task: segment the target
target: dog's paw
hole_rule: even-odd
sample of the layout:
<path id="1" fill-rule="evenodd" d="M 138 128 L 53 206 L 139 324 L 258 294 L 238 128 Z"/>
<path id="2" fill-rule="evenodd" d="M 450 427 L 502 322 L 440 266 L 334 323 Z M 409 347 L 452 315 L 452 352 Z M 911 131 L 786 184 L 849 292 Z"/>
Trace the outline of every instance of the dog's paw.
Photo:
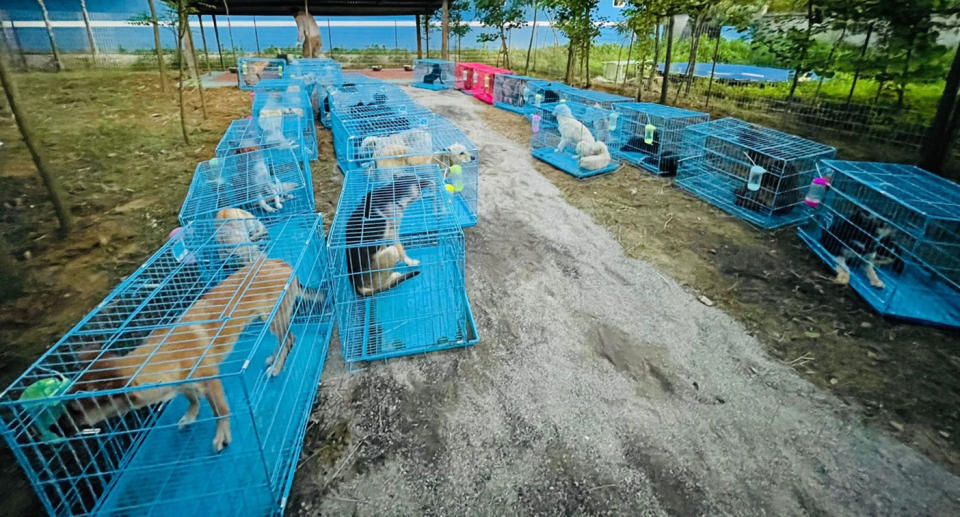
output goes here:
<path id="1" fill-rule="evenodd" d="M 411 267 L 415 267 L 420 265 L 420 261 L 417 259 L 408 258 L 404 263 L 408 266 Z"/>
<path id="2" fill-rule="evenodd" d="M 272 365 L 275 359 L 275 354 L 272 354 L 266 359 L 265 364 L 268 367 Z"/>
<path id="3" fill-rule="evenodd" d="M 884 289 L 885 285 L 883 281 L 878 278 L 874 279 L 873 278 L 870 282 L 871 286 L 878 289 Z"/>
<path id="4" fill-rule="evenodd" d="M 183 430 L 187 428 L 191 424 L 195 422 L 197 418 L 197 414 L 192 414 L 188 413 L 184 414 L 178 422 L 178 430 Z"/>
<path id="5" fill-rule="evenodd" d="M 222 427 L 218 426 L 217 432 L 213 441 L 213 445 L 216 452 L 221 452 L 225 447 L 229 445 L 232 439 L 231 434 L 229 427 L 220 428 Z"/>
<path id="6" fill-rule="evenodd" d="M 835 279 L 835 282 L 842 285 L 848 285 L 850 281 L 850 274 L 847 270 L 839 270 Z"/>

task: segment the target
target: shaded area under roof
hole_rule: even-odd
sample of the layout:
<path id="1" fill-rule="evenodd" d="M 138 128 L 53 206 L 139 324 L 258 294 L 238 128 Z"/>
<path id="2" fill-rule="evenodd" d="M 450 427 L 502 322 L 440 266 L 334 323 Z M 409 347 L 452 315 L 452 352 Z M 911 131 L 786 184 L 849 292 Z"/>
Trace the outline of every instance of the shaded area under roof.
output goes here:
<path id="1" fill-rule="evenodd" d="M 315 16 L 402 15 L 410 15 L 432 13 L 442 7 L 442 0 L 347 0 L 319 1 L 307 0 L 309 12 Z M 227 6 L 231 15 L 292 15 L 303 9 L 305 1 L 301 0 L 227 0 Z M 205 0 L 194 5 L 200 14 L 224 15 L 227 11 L 222 0 Z"/>

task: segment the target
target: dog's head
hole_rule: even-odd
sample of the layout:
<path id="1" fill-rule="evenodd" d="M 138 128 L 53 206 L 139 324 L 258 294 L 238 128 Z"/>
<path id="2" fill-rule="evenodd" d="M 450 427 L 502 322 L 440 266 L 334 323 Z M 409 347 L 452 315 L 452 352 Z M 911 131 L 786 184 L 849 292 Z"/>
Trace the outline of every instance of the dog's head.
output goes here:
<path id="1" fill-rule="evenodd" d="M 564 103 L 560 103 L 553 110 L 553 115 L 557 117 L 573 117 L 572 112 L 569 106 Z"/>
<path id="2" fill-rule="evenodd" d="M 106 393 L 73 399 L 66 402 L 65 411 L 58 421 L 59 430 L 67 435 L 74 434 L 85 428 L 89 428 L 111 417 L 124 414 L 129 411 L 145 405 L 140 390 L 130 390 L 123 393 Z M 89 365 L 86 372 L 79 377 L 66 392 L 66 394 L 89 392 L 93 393 L 115 391 L 125 387 L 128 379 L 121 369 L 121 357 L 113 352 L 102 352 L 96 347 L 89 347 L 78 351 L 76 356 L 79 363 Z"/>
<path id="3" fill-rule="evenodd" d="M 450 165 L 454 165 L 469 162 L 473 160 L 473 156 L 467 149 L 465 145 L 459 143 L 455 143 L 446 148 L 447 157 Z"/>

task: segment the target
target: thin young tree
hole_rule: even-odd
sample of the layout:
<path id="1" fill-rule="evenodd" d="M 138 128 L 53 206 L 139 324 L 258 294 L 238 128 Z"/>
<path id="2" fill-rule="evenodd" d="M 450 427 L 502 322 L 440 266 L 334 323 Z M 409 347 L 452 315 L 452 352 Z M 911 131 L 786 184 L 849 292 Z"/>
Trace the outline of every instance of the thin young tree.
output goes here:
<path id="1" fill-rule="evenodd" d="M 200 97 L 203 120 L 207 120 L 207 111 L 204 92 L 195 47 L 192 35 L 192 30 L 189 21 L 189 8 L 184 6 L 184 2 L 180 2 L 179 7 L 180 11 L 178 14 L 179 23 L 183 25 L 183 32 L 185 36 L 185 46 L 189 48 L 191 60 L 188 64 L 192 66 L 194 77 L 197 83 L 198 92 Z"/>
<path id="2" fill-rule="evenodd" d="M 539 4 L 537 0 L 531 0 L 531 4 L 533 8 L 533 17 L 530 38 L 526 55 L 526 58 L 524 70 L 524 76 L 529 72 L 531 55 L 537 27 L 537 17 Z"/>
<path id="3" fill-rule="evenodd" d="M 190 144 L 186 123 L 185 109 L 183 92 L 184 82 L 184 53 L 182 44 L 184 40 L 183 33 L 184 25 L 180 23 L 176 23 L 177 39 L 177 58 L 179 75 L 178 80 L 178 95 L 181 127 L 184 143 L 188 145 Z M 178 0 L 177 7 L 180 12 L 183 8 L 183 0 Z"/>
<path id="4" fill-rule="evenodd" d="M 960 90 L 960 45 L 959 43 L 951 66 L 947 74 L 943 92 L 939 100 L 936 113 L 932 124 L 927 134 L 920 152 L 921 159 L 920 167 L 934 172 L 941 173 L 956 140 L 956 133 L 955 129 L 960 120 L 960 99 L 957 94 Z"/>
<path id="5" fill-rule="evenodd" d="M 499 41 L 500 47 L 498 61 L 502 56 L 505 69 L 510 68 L 509 51 L 507 39 L 508 31 L 524 26 L 523 11 L 524 4 L 523 0 L 475 0 L 476 17 L 483 27 L 494 30 L 494 33 L 481 33 L 476 40 L 481 43 Z"/>
<path id="6" fill-rule="evenodd" d="M 166 91 L 167 84 L 162 47 L 160 38 L 159 27 L 155 6 L 153 0 L 148 0 L 148 3 L 150 11 L 150 21 L 153 28 L 155 47 L 161 83 L 161 91 Z"/>
<path id="7" fill-rule="evenodd" d="M 94 37 L 88 12 L 86 6 L 86 0 L 80 0 L 80 3 L 82 15 L 90 48 L 94 62 L 96 62 L 99 56 L 99 51 Z"/>
<path id="8" fill-rule="evenodd" d="M 65 70 L 58 46 L 55 39 L 52 25 L 50 21 L 49 16 L 44 0 L 36 0 L 41 10 L 42 16 L 46 29 L 54 58 L 56 68 L 58 72 Z"/>

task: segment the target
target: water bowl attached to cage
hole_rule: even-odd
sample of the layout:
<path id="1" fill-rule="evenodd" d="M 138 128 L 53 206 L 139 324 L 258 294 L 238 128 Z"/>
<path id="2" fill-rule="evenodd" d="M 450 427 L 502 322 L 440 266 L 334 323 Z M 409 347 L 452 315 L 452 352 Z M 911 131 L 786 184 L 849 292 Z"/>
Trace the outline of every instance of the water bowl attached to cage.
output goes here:
<path id="1" fill-rule="evenodd" d="M 540 129 L 540 126 L 541 116 L 537 114 L 534 114 L 531 118 L 532 128 L 532 132 L 534 133 L 538 133 Z"/>
<path id="2" fill-rule="evenodd" d="M 647 123 L 644 128 L 644 143 L 647 145 L 652 145 L 656 129 L 656 125 Z"/>
<path id="3" fill-rule="evenodd" d="M 825 195 L 830 184 L 828 178 L 817 177 L 813 179 L 805 199 L 805 204 L 815 209 L 822 202 Z"/>
<path id="4" fill-rule="evenodd" d="M 766 170 L 762 166 L 754 165 L 750 167 L 747 185 L 748 190 L 754 192 L 759 190 L 761 186 L 762 177 Z"/>

